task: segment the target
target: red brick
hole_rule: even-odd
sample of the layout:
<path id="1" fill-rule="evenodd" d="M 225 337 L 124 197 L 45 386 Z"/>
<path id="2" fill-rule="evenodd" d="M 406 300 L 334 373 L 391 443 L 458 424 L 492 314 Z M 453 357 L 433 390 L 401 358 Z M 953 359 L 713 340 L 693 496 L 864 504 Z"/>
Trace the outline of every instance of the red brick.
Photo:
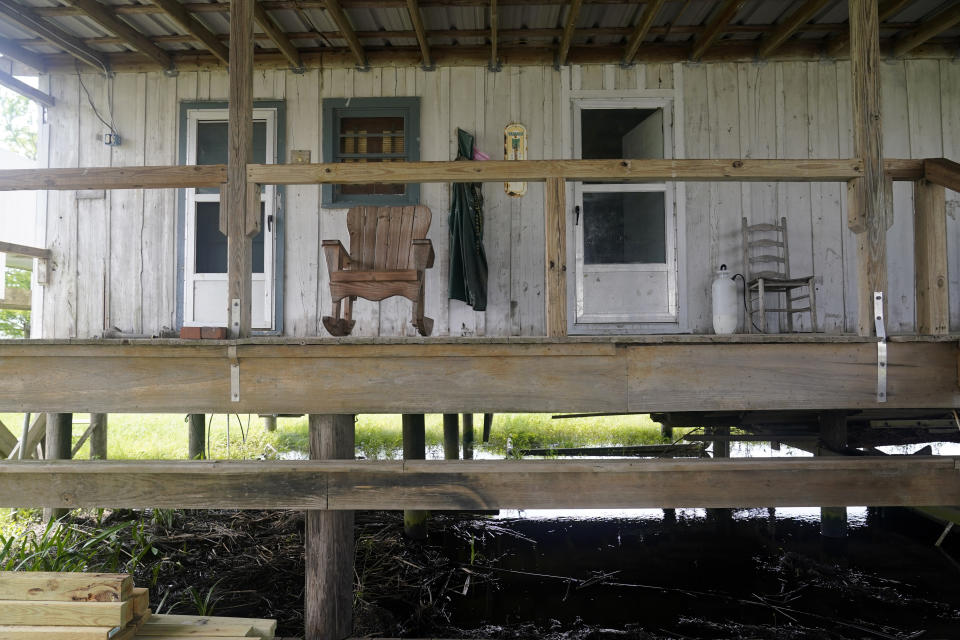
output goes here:
<path id="1" fill-rule="evenodd" d="M 203 339 L 222 340 L 227 338 L 226 327 L 202 327 L 200 337 Z"/>
<path id="2" fill-rule="evenodd" d="M 180 339 L 201 339 L 201 327 L 191 327 L 183 326 L 180 331 Z"/>

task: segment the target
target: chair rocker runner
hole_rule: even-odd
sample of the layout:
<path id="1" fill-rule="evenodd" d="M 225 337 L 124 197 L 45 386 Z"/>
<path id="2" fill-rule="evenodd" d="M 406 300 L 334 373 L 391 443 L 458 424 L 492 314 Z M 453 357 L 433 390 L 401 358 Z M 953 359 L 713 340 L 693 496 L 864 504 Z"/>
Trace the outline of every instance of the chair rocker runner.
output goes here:
<path id="1" fill-rule="evenodd" d="M 786 314 L 788 332 L 794 332 L 794 314 L 809 313 L 811 332 L 818 332 L 815 291 L 815 276 L 792 277 L 790 273 L 786 217 L 781 218 L 780 224 L 765 223 L 748 225 L 746 217 L 742 217 L 742 246 L 745 275 L 747 306 L 747 332 L 754 332 L 754 315 L 759 313 L 759 331 L 765 334 L 767 329 L 766 316 L 769 312 Z M 767 293 L 776 293 L 783 302 L 783 307 L 769 308 L 764 305 Z M 807 306 L 797 307 L 793 304 L 804 300 L 808 301 Z M 795 295 L 793 291 L 805 289 L 806 293 Z"/>
<path id="2" fill-rule="evenodd" d="M 346 215 L 351 253 L 347 251 L 339 240 L 323 240 L 322 245 L 328 268 L 333 314 L 322 318 L 323 325 L 332 336 L 348 336 L 352 331 L 356 321 L 352 317 L 352 304 L 358 297 L 373 301 L 379 301 L 394 296 L 406 297 L 413 302 L 412 324 L 421 336 L 430 336 L 434 320 L 424 316 L 424 282 L 425 270 L 433 266 L 435 256 L 431 241 L 426 238 L 432 216 L 428 206 L 386 207 L 364 206 L 351 208 Z"/>

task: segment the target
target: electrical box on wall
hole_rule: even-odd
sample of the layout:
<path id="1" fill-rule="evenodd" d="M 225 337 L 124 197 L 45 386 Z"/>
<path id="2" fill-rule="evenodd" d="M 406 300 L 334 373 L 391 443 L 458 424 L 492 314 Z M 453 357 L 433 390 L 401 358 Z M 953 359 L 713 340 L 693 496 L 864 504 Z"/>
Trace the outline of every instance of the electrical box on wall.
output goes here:
<path id="1" fill-rule="evenodd" d="M 104 134 L 102 138 L 105 145 L 110 146 L 116 147 L 121 145 L 121 136 L 116 133 L 108 133 Z"/>

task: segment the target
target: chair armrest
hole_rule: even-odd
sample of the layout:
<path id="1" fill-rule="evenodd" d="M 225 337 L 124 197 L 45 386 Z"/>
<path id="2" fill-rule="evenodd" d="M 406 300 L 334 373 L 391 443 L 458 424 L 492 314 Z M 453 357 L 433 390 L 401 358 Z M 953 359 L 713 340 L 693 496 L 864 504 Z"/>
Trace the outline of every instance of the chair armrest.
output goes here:
<path id="1" fill-rule="evenodd" d="M 328 273 L 331 273 L 343 270 L 349 267 L 351 262 L 349 254 L 339 240 L 322 240 L 322 247 L 326 260 L 328 269 Z"/>
<path id="2" fill-rule="evenodd" d="M 419 271 L 433 267 L 435 256 L 431 241 L 428 239 L 413 239 L 413 250 L 414 268 Z"/>

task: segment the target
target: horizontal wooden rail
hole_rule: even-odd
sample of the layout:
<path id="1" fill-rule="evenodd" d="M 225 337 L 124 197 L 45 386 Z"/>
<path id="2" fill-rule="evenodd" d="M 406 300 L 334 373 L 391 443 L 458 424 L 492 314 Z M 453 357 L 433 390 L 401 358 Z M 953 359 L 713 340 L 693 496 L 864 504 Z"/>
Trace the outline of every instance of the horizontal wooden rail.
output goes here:
<path id="1" fill-rule="evenodd" d="M 924 173 L 923 178 L 929 182 L 939 185 L 960 193 L 960 164 L 944 158 L 935 158 L 923 160 Z"/>
<path id="2" fill-rule="evenodd" d="M 226 182 L 226 165 L 182 165 L 174 166 L 107 167 L 12 170 L 0 170 L 0 191 L 23 190 L 65 190 L 185 188 L 217 187 Z"/>
<path id="3" fill-rule="evenodd" d="M 5 253 L 10 255 L 31 258 L 38 258 L 42 260 L 50 259 L 51 253 L 49 249 L 35 247 L 11 243 L 0 241 L 0 253 Z"/>
<path id="4" fill-rule="evenodd" d="M 698 159 L 654 160 L 624 159 L 620 160 L 553 160 L 462 162 L 446 161 L 407 163 L 361 163 L 286 165 L 248 165 L 248 179 L 259 184 L 384 183 L 475 181 L 501 182 L 510 180 L 541 181 L 552 178 L 571 180 L 674 181 L 844 182 L 861 176 L 861 163 L 856 159 L 744 159 Z M 0 171 L 0 191 L 21 190 L 145 189 L 217 187 L 226 182 L 226 165 L 185 165 L 179 166 L 105 167 L 15 170 Z M 894 180 L 918 180 L 924 176 L 924 160 L 886 159 L 886 174 Z"/>
<path id="5" fill-rule="evenodd" d="M 264 184 L 300 184 L 331 183 L 344 184 L 383 183 L 540 181 L 552 178 L 571 180 L 615 180 L 645 182 L 684 181 L 797 181 L 846 181 L 862 176 L 860 162 L 855 159 L 826 160 L 732 159 L 697 159 L 653 160 L 622 159 L 618 160 L 548 160 L 460 162 L 354 163 L 337 163 L 298 165 L 248 165 L 248 181 Z"/>
<path id="6" fill-rule="evenodd" d="M 763 342 L 742 343 L 746 336 L 655 336 L 604 340 L 556 339 L 500 340 L 469 339 L 317 341 L 291 339 L 236 343 L 240 400 L 231 402 L 231 342 L 175 342 L 163 343 L 0 341 L 0 411 L 62 412 L 311 413 L 598 412 L 904 408 L 959 408 L 957 339 L 890 343 L 886 405 L 876 404 L 877 359 L 875 343 L 859 339 L 850 341 L 814 335 L 819 341 L 762 336 Z"/>
<path id="7" fill-rule="evenodd" d="M 7 286 L 4 291 L 3 295 L 0 299 L 0 309 L 27 311 L 31 310 L 31 292 L 27 289 L 11 287 Z"/>
<path id="8" fill-rule="evenodd" d="M 879 458 L 780 458 L 743 460 L 519 461 L 303 461 L 277 462 L 229 461 L 29 461 L 0 463 L 0 506 L 143 508 L 147 507 L 352 510 L 409 508 L 418 509 L 730 507 L 871 505 L 880 506 L 912 506 L 960 504 L 960 459 L 949 457 L 892 456 Z"/>

